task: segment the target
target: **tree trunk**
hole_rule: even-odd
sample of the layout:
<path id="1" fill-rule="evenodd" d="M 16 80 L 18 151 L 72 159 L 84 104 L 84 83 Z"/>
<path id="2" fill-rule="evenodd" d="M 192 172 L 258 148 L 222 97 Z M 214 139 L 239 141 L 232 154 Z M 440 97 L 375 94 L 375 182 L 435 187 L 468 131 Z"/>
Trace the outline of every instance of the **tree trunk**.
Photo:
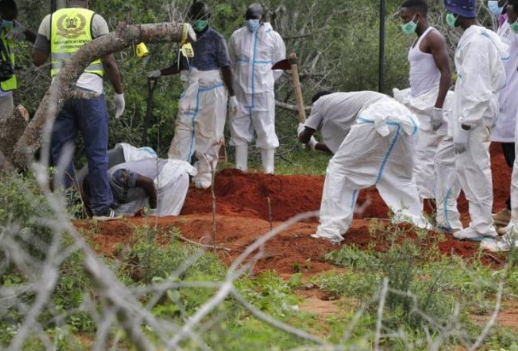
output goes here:
<path id="1" fill-rule="evenodd" d="M 0 166 L 3 168 L 11 168 L 6 164 L 11 162 L 10 156 L 13 154 L 14 146 L 23 134 L 29 122 L 29 114 L 25 108 L 20 105 L 15 108 L 11 116 L 0 116 L 0 151 L 1 155 L 0 160 Z"/>
<path id="2" fill-rule="evenodd" d="M 123 25 L 115 32 L 100 37 L 80 49 L 63 67 L 52 83 L 39 106 L 34 117 L 15 146 L 12 160 L 17 167 L 22 169 L 27 167 L 33 159 L 35 153 L 44 143 L 49 141 L 51 127 L 66 99 L 74 95 L 75 83 L 88 65 L 96 59 L 122 50 L 134 44 L 142 42 L 150 43 L 165 42 L 186 42 L 195 40 L 196 36 L 189 24 L 177 23 L 159 23 L 161 24 Z"/>

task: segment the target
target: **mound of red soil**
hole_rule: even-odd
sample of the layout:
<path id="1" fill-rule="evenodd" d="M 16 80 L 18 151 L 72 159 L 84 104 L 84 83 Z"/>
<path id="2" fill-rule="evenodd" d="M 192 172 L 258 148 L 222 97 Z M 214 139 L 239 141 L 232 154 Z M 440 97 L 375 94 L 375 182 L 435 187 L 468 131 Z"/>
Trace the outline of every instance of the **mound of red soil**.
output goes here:
<path id="1" fill-rule="evenodd" d="M 260 174 L 245 174 L 237 170 L 230 170 L 221 171 L 217 176 L 215 184 L 215 193 L 217 200 L 217 244 L 231 250 L 229 254 L 220 253 L 223 261 L 229 264 L 253 242 L 269 231 L 269 221 L 270 213 L 275 226 L 300 213 L 319 210 L 324 177 L 300 176 L 275 176 Z M 299 223 L 274 238 L 265 245 L 263 258 L 256 263 L 255 271 L 274 270 L 280 273 L 292 274 L 298 271 L 310 274 L 337 268 L 324 261 L 325 254 L 339 248 L 321 240 L 315 240 L 309 235 L 315 232 L 317 224 L 316 219 L 309 223 Z M 184 237 L 197 243 L 210 244 L 212 240 L 212 196 L 210 190 L 200 191 L 193 188 L 189 193 L 181 217 L 160 218 L 157 223 L 165 244 L 165 236 L 172 227 L 178 227 Z M 376 250 L 382 251 L 388 248 L 389 242 L 383 233 L 373 236 L 369 235 L 366 222 L 360 218 L 387 218 L 387 209 L 374 187 L 363 191 L 358 202 L 363 212 L 354 216 L 356 220 L 346 236 L 343 244 L 366 248 L 373 244 Z M 107 255 L 113 255 L 120 245 L 130 245 L 134 238 L 133 234 L 134 228 L 149 223 L 143 218 L 131 218 L 121 221 L 99 223 L 95 229 L 91 223 L 83 222 L 77 225 L 93 229 L 92 237 L 99 251 Z M 494 209 L 498 210 L 504 207 L 509 194 L 511 171 L 505 162 L 500 145 L 494 144 L 492 148 L 492 162 L 494 186 Z M 478 244 L 458 241 L 447 235 L 444 240 L 438 243 L 439 251 L 447 255 L 457 255 L 469 259 L 478 253 Z M 458 204 L 465 224 L 469 223 L 468 205 L 462 196 Z M 498 265 L 502 263 L 502 257 L 488 254 L 484 254 L 483 258 L 485 262 Z M 402 235 L 401 240 L 406 238 L 415 239 L 415 234 L 410 232 Z M 430 233 L 430 240 L 425 245 L 430 246 L 438 234 Z M 149 221 L 150 226 L 155 223 L 154 219 Z M 268 199 L 270 200 L 271 211 L 269 210 Z"/>
<path id="2" fill-rule="evenodd" d="M 215 189 L 217 213 L 221 215 L 232 216 L 239 216 L 269 220 L 269 212 L 268 197 L 270 200 L 272 221 L 284 221 L 300 213 L 311 211 L 318 211 L 320 207 L 324 177 L 306 176 L 275 176 L 258 173 L 246 174 L 236 169 L 225 169 L 216 176 Z M 504 207 L 509 195 L 511 169 L 507 166 L 499 144 L 492 144 L 491 148 L 494 191 L 494 210 L 497 211 Z M 361 209 L 360 213 L 355 214 L 355 218 L 387 218 L 388 209 L 375 188 L 371 188 L 361 191 L 357 205 L 357 210 Z M 189 192 L 181 215 L 212 213 L 212 198 L 210 190 L 202 191 L 192 188 Z M 459 207 L 465 224 L 469 224 L 468 204 L 462 194 L 459 200 Z"/>
<path id="3" fill-rule="evenodd" d="M 306 176 L 276 176 L 259 173 L 246 174 L 236 169 L 225 169 L 216 176 L 215 189 L 217 213 L 221 215 L 260 218 L 268 221 L 271 215 L 273 221 L 284 221 L 298 214 L 310 211 L 319 211 L 324 181 L 324 177 Z M 182 215 L 212 213 L 212 196 L 210 190 L 203 191 L 191 188 L 182 211 Z M 375 188 L 365 190 L 361 193 L 358 202 L 360 208 L 367 200 L 369 204 L 362 213 L 358 214 L 357 218 L 386 218 L 388 209 L 377 193 Z M 271 212 L 269 208 L 268 199 L 270 202 Z"/>

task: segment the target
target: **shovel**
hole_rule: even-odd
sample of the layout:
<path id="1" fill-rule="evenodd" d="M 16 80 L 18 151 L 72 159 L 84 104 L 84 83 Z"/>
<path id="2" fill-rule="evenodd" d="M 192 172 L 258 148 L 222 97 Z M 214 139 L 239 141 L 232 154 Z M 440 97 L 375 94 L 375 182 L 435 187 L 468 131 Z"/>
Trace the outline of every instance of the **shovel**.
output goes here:
<path id="1" fill-rule="evenodd" d="M 301 87 L 297 62 L 297 57 L 295 53 L 292 53 L 289 58 L 278 62 L 273 65 L 272 70 L 276 70 L 291 71 L 293 87 L 295 91 L 297 108 L 299 115 L 299 119 L 300 123 L 305 123 L 306 119 L 306 115 Z"/>

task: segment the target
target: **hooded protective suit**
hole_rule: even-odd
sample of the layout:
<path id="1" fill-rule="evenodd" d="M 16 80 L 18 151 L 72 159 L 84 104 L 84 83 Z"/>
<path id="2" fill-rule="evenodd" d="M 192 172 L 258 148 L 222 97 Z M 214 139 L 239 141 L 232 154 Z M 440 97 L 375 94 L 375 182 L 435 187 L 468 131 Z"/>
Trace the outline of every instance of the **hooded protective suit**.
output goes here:
<path id="1" fill-rule="evenodd" d="M 498 114 L 498 106 L 499 92 L 505 87 L 506 79 L 503 61 L 508 59 L 507 47 L 494 32 L 480 26 L 470 26 L 463 34 L 459 42 L 455 55 L 455 64 L 458 77 L 456 82 L 451 121 L 452 135 L 456 136 L 458 131 L 462 124 L 471 127 L 467 144 L 466 151 L 456 156 L 456 166 L 460 183 L 469 203 L 469 211 L 471 219 L 470 229 L 481 235 L 490 236 L 496 236 L 491 215 L 493 200 L 493 190 L 489 149 L 491 129 Z"/>
<path id="2" fill-rule="evenodd" d="M 212 179 L 211 164 L 216 169 L 218 157 L 210 157 L 211 161 L 207 162 L 207 155 L 217 155 L 222 144 L 227 108 L 228 93 L 223 83 L 220 70 L 200 71 L 192 67 L 189 71 L 183 70 L 180 76 L 184 86 L 184 91 L 179 103 L 179 110 L 175 130 L 175 135 L 168 153 L 169 158 L 190 162 L 193 155 L 198 159 L 197 168 L 198 175 L 193 178 L 194 182 L 200 181 L 210 184 Z"/>
<path id="3" fill-rule="evenodd" d="M 264 23 L 257 31 L 251 32 L 245 27 L 241 28 L 234 32 L 229 41 L 229 52 L 234 78 L 234 88 L 239 104 L 238 112 L 231 122 L 231 144 L 237 147 L 244 147 L 253 140 L 254 129 L 257 136 L 256 147 L 263 150 L 274 150 L 280 145 L 275 130 L 275 107 L 274 84 L 276 79 L 282 75 L 282 71 L 272 71 L 273 64 L 285 58 L 286 54 L 285 45 L 280 35 L 274 31 L 269 23 Z M 246 160 L 243 160 L 242 168 L 246 168 Z"/>
<path id="4" fill-rule="evenodd" d="M 512 31 L 507 21 L 498 29 L 498 34 L 504 43 L 509 46 L 509 60 L 504 61 L 507 83 L 505 87 L 500 94 L 499 103 L 499 111 L 497 120 L 494 128 L 492 132 L 491 140 L 495 142 L 511 143 L 515 143 L 515 132 L 516 116 L 518 112 L 518 101 L 517 97 L 518 87 L 518 73 L 517 69 L 518 57 L 518 35 Z"/>
<path id="5" fill-rule="evenodd" d="M 415 117 L 406 107 L 392 99 L 387 97 L 369 105 L 360 112 L 359 117 L 328 166 L 320 211 L 320 224 L 314 237 L 336 242 L 343 240 L 342 236 L 350 227 L 359 190 L 375 185 L 384 201 L 395 214 L 394 222 L 409 222 L 426 229 L 430 226 L 422 216 L 422 207 L 416 186 L 413 180 L 413 155 L 414 151 L 413 138 L 418 132 L 419 124 Z"/>
<path id="6" fill-rule="evenodd" d="M 455 168 L 455 155 L 453 147 L 453 138 L 448 135 L 448 115 L 447 111 L 451 106 L 453 94 L 449 92 L 444 107 L 444 116 L 445 120 L 442 127 L 433 133 L 430 123 L 430 119 L 438 94 L 438 87 L 434 87 L 431 91 L 417 97 L 412 97 L 409 89 L 402 90 L 394 89 L 394 98 L 410 109 L 416 116 L 420 124 L 420 128 L 415 143 L 415 158 L 414 177 L 421 199 L 435 199 L 437 207 L 436 220 L 438 227 L 451 231 L 463 229 L 457 205 L 457 199 L 460 194 L 460 187 Z"/>

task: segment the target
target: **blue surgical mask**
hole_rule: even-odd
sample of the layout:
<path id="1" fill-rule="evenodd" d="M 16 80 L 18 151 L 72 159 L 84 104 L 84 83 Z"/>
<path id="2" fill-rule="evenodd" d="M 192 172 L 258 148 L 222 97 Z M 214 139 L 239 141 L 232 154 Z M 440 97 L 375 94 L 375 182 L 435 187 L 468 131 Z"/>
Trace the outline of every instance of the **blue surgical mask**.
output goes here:
<path id="1" fill-rule="evenodd" d="M 14 26 L 14 21 L 12 20 L 6 20 L 2 19 L 2 25 L 3 27 Z"/>
<path id="2" fill-rule="evenodd" d="M 256 32 L 259 28 L 261 24 L 260 20 L 258 19 L 248 19 L 250 20 L 246 20 L 246 26 L 251 33 L 252 33 Z"/>
<path id="3" fill-rule="evenodd" d="M 497 16 L 497 17 L 501 15 L 503 11 L 503 7 L 499 7 L 498 5 L 499 1 L 490 1 L 492 0 L 488 1 L 488 6 L 489 10 L 493 13 L 493 15 Z"/>

